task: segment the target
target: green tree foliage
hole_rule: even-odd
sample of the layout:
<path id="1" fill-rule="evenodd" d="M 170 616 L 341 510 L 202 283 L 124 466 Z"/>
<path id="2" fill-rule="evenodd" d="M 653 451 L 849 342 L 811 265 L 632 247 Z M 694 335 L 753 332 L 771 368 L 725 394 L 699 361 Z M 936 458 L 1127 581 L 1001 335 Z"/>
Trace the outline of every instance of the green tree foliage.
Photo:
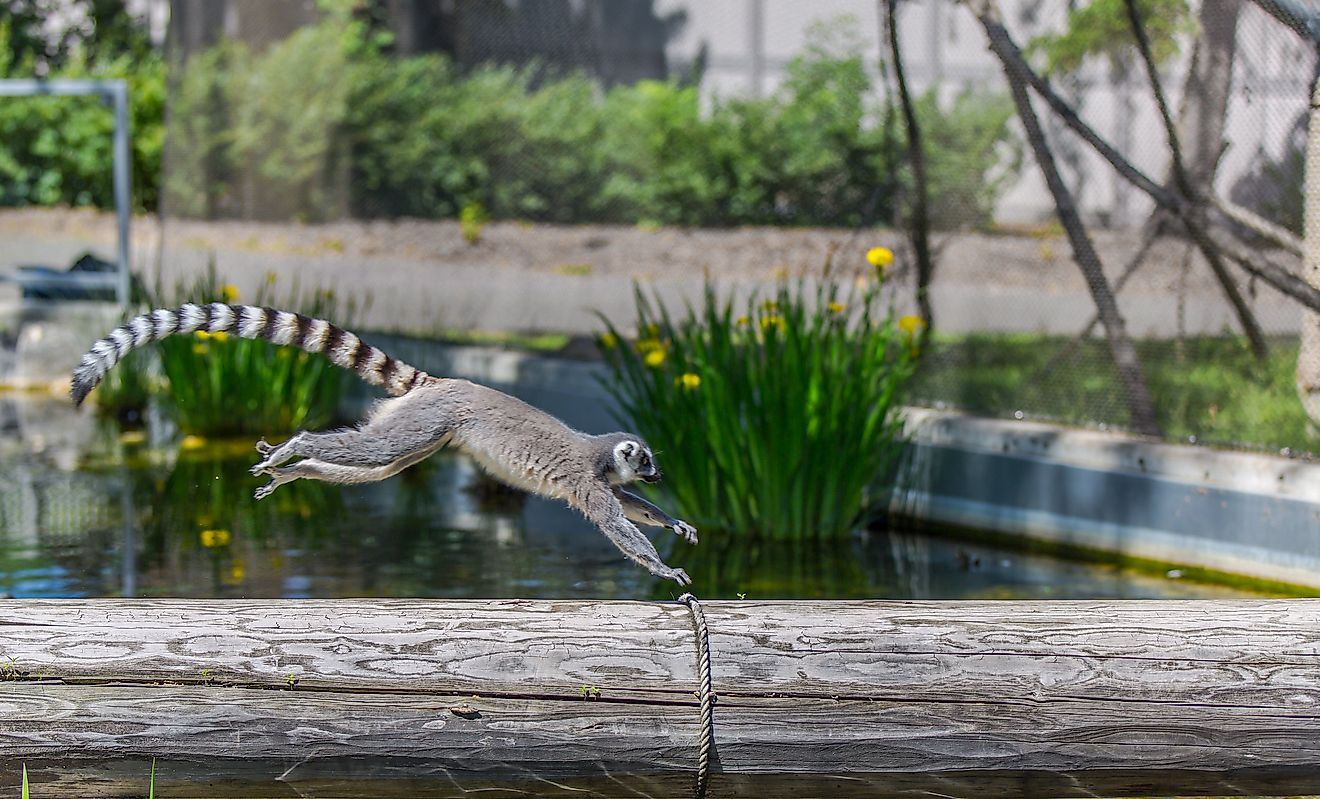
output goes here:
<path id="1" fill-rule="evenodd" d="M 61 205 L 109 207 L 113 205 L 112 166 L 113 113 L 94 97 L 36 97 L 32 98 L 0 98 L 0 206 Z M 57 64 L 42 58 L 15 36 L 10 23 L 0 21 L 0 77 L 13 78 L 125 79 L 129 83 L 132 136 L 133 198 L 139 208 L 154 208 L 158 198 L 165 95 L 165 71 L 162 59 L 148 48 L 144 53 L 105 44 L 95 49 L 76 48 Z"/>
<path id="2" fill-rule="evenodd" d="M 1050 72 L 1067 72 L 1077 70 L 1088 57 L 1104 57 L 1119 68 L 1129 62 L 1135 43 L 1124 0 L 1092 0 L 1070 9 L 1063 32 L 1036 37 L 1028 49 L 1043 55 Z M 1152 52 L 1157 62 L 1161 63 L 1178 53 L 1177 36 L 1194 30 L 1195 23 L 1187 0 L 1138 0 L 1137 6 L 1151 43 Z"/>

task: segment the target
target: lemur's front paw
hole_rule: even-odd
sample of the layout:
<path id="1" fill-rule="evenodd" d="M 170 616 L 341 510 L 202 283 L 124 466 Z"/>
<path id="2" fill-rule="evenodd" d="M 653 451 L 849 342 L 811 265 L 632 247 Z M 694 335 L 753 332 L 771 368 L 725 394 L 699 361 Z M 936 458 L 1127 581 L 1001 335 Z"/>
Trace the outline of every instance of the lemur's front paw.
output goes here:
<path id="1" fill-rule="evenodd" d="M 259 476 L 267 473 L 271 466 L 270 462 L 267 460 L 263 460 L 249 469 L 250 473 L 254 476 Z"/>
<path id="2" fill-rule="evenodd" d="M 694 545 L 698 543 L 697 531 L 695 527 L 683 521 L 677 520 L 673 526 L 674 533 L 680 536 L 688 543 Z"/>
<path id="3" fill-rule="evenodd" d="M 673 580 L 681 586 L 685 587 L 692 584 L 692 579 L 683 569 L 667 568 L 662 572 L 656 572 L 657 576 Z"/>

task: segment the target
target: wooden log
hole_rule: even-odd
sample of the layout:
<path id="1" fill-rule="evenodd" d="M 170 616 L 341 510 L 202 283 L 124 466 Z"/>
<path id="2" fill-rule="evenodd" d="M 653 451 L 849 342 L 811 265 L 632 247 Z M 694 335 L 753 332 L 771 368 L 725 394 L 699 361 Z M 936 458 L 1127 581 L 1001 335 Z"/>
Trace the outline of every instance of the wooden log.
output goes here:
<path id="1" fill-rule="evenodd" d="M 4 601 L 0 631 L 0 795 L 15 795 L 22 762 L 42 797 L 144 794 L 152 757 L 157 760 L 157 789 L 169 796 L 281 796 L 304 795 L 443 796 L 478 788 L 495 795 L 691 796 L 700 732 L 693 619 L 682 605 L 624 602 L 327 600 L 253 601 Z M 710 796 L 1042 796 L 1313 793 L 1320 789 L 1320 600 L 1253 601 L 999 602 L 705 602 L 717 695 Z"/>

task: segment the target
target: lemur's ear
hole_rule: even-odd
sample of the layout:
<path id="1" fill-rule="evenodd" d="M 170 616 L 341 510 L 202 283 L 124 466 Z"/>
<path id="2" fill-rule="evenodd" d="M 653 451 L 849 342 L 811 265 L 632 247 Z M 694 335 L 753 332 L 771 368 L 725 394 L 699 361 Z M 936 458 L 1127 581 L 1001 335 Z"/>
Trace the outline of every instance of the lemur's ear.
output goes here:
<path id="1" fill-rule="evenodd" d="M 636 451 L 636 445 L 631 441 L 621 443 L 618 447 L 618 451 L 626 458 L 632 458 Z"/>

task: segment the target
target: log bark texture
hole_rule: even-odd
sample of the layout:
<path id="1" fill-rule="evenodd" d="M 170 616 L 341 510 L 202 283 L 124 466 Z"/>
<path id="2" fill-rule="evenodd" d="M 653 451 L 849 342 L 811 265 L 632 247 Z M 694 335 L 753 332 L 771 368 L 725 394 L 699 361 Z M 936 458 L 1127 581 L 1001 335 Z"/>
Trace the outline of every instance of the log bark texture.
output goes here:
<path id="1" fill-rule="evenodd" d="M 5 601 L 0 627 L 0 795 L 16 795 L 21 763 L 26 763 L 37 797 L 144 794 L 153 757 L 161 796 L 444 796 L 480 788 L 486 795 L 691 796 L 699 734 L 693 619 L 682 605 L 621 602 L 329 600 L 252 601 Z M 716 694 L 711 796 L 1042 796 L 1315 793 L 1320 787 L 1320 600 L 1258 601 L 994 602 L 705 602 Z"/>

